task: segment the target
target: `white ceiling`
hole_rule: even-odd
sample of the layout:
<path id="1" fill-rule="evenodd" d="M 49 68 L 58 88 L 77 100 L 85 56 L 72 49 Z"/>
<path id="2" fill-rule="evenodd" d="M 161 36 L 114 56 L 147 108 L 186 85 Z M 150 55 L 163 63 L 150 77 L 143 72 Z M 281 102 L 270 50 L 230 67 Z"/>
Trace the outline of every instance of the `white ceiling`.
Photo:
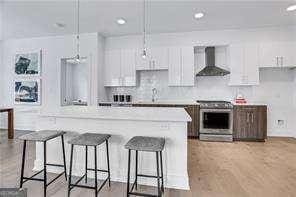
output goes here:
<path id="1" fill-rule="evenodd" d="M 181 32 L 201 30 L 209 30 L 239 28 L 250 28 L 270 26 L 296 25 L 296 11 L 287 13 L 286 8 L 292 4 L 296 4 L 295 1 L 218 1 L 185 1 L 180 0 L 162 1 L 153 0 L 147 2 L 148 12 L 148 29 L 149 33 Z M 71 34 L 75 32 L 75 25 L 76 1 L 22 1 L 6 1 L 2 2 L 2 17 L 3 21 L 2 32 L 4 39 L 11 38 L 41 36 Z M 142 29 L 142 1 L 137 0 L 110 0 L 90 1 L 82 0 L 81 5 L 81 32 L 99 32 L 106 36 L 115 36 L 141 33 Z M 205 12 L 205 17 L 200 20 L 196 20 L 193 16 L 195 12 Z M 118 17 L 124 17 L 127 21 L 126 25 L 120 26 L 115 22 Z M 57 28 L 53 25 L 57 22 L 66 24 L 66 28 Z"/>

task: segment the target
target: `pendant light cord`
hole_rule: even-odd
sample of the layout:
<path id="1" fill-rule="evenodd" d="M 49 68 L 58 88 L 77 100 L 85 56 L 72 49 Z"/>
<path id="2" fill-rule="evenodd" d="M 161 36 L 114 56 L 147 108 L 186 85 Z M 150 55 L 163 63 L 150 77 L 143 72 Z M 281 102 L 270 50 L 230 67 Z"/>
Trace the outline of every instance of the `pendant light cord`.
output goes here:
<path id="1" fill-rule="evenodd" d="M 80 0 L 77 0 L 77 56 L 79 60 L 80 57 Z"/>
<path id="2" fill-rule="evenodd" d="M 146 50 L 146 0 L 143 0 L 143 50 Z"/>

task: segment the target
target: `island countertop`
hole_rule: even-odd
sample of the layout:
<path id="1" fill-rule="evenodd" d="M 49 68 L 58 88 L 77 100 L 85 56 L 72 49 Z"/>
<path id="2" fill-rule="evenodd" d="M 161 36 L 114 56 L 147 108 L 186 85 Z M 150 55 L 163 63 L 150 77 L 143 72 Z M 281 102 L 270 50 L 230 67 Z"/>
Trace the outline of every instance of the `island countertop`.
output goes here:
<path id="1" fill-rule="evenodd" d="M 152 121 L 158 121 L 181 122 L 186 122 L 191 121 L 191 118 L 184 109 L 180 108 L 165 108 L 153 107 L 149 108 L 141 107 L 97 107 L 75 106 L 68 106 L 66 107 L 62 107 L 58 109 L 54 110 L 44 110 L 40 112 L 40 117 L 62 117 L 69 118 L 92 119 L 99 119 L 122 120 L 131 120 Z"/>

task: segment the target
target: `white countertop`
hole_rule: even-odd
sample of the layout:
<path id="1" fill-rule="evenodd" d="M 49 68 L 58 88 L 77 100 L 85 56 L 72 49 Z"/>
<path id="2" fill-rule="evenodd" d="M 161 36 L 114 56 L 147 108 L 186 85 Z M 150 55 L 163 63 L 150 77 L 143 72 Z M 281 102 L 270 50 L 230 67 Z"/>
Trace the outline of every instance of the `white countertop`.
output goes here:
<path id="1" fill-rule="evenodd" d="M 143 101 L 127 102 L 108 102 L 110 101 L 105 102 L 103 101 L 98 103 L 111 104 L 121 104 L 126 105 L 131 104 L 129 105 L 136 104 L 143 104 L 148 105 L 152 104 L 159 105 L 198 105 L 200 104 L 195 101 L 191 100 L 165 100 L 161 101 L 154 101 L 156 102 L 148 101 Z"/>
<path id="2" fill-rule="evenodd" d="M 267 106 L 267 104 L 266 103 L 254 102 L 241 103 L 237 103 L 233 102 L 231 103 L 235 106 Z"/>
<path id="3" fill-rule="evenodd" d="M 158 101 L 154 102 L 148 101 L 128 102 L 130 103 L 124 102 L 120 103 L 112 102 L 100 102 L 98 103 L 110 104 L 114 104 L 114 105 L 118 104 L 127 105 L 138 104 L 151 105 L 155 104 L 156 105 L 199 105 L 199 103 L 195 101 L 187 100 L 166 100 L 162 101 Z M 246 105 L 246 106 L 250 105 L 257 106 L 264 106 L 268 105 L 266 103 L 258 102 L 248 102 L 244 104 L 235 103 L 234 101 L 230 101 L 233 105 L 237 105 L 242 106 Z"/>
<path id="4" fill-rule="evenodd" d="M 41 117 L 57 117 L 68 118 L 91 119 L 99 119 L 122 120 L 129 120 L 150 121 L 154 121 L 177 122 L 186 122 L 191 121 L 191 118 L 186 112 L 183 108 L 171 108 L 149 107 L 150 108 L 144 107 L 97 107 L 75 106 L 67 106 L 65 107 L 60 107 L 59 109 L 50 111 L 41 111 L 40 114 Z"/>

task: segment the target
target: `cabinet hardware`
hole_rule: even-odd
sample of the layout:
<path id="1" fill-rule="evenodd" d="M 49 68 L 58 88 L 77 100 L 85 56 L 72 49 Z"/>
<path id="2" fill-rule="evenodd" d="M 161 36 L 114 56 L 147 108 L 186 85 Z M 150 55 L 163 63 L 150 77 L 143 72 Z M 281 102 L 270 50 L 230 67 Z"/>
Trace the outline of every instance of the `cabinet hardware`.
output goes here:
<path id="1" fill-rule="evenodd" d="M 249 123 L 249 113 L 247 111 L 247 123 Z"/>
<path id="2" fill-rule="evenodd" d="M 279 57 L 276 57 L 277 66 L 279 66 Z"/>
<path id="3" fill-rule="evenodd" d="M 281 66 L 285 66 L 283 64 L 283 57 L 281 57 Z"/>
<path id="4" fill-rule="evenodd" d="M 254 121 L 254 115 L 255 114 L 251 113 L 251 118 L 253 124 Z"/>

